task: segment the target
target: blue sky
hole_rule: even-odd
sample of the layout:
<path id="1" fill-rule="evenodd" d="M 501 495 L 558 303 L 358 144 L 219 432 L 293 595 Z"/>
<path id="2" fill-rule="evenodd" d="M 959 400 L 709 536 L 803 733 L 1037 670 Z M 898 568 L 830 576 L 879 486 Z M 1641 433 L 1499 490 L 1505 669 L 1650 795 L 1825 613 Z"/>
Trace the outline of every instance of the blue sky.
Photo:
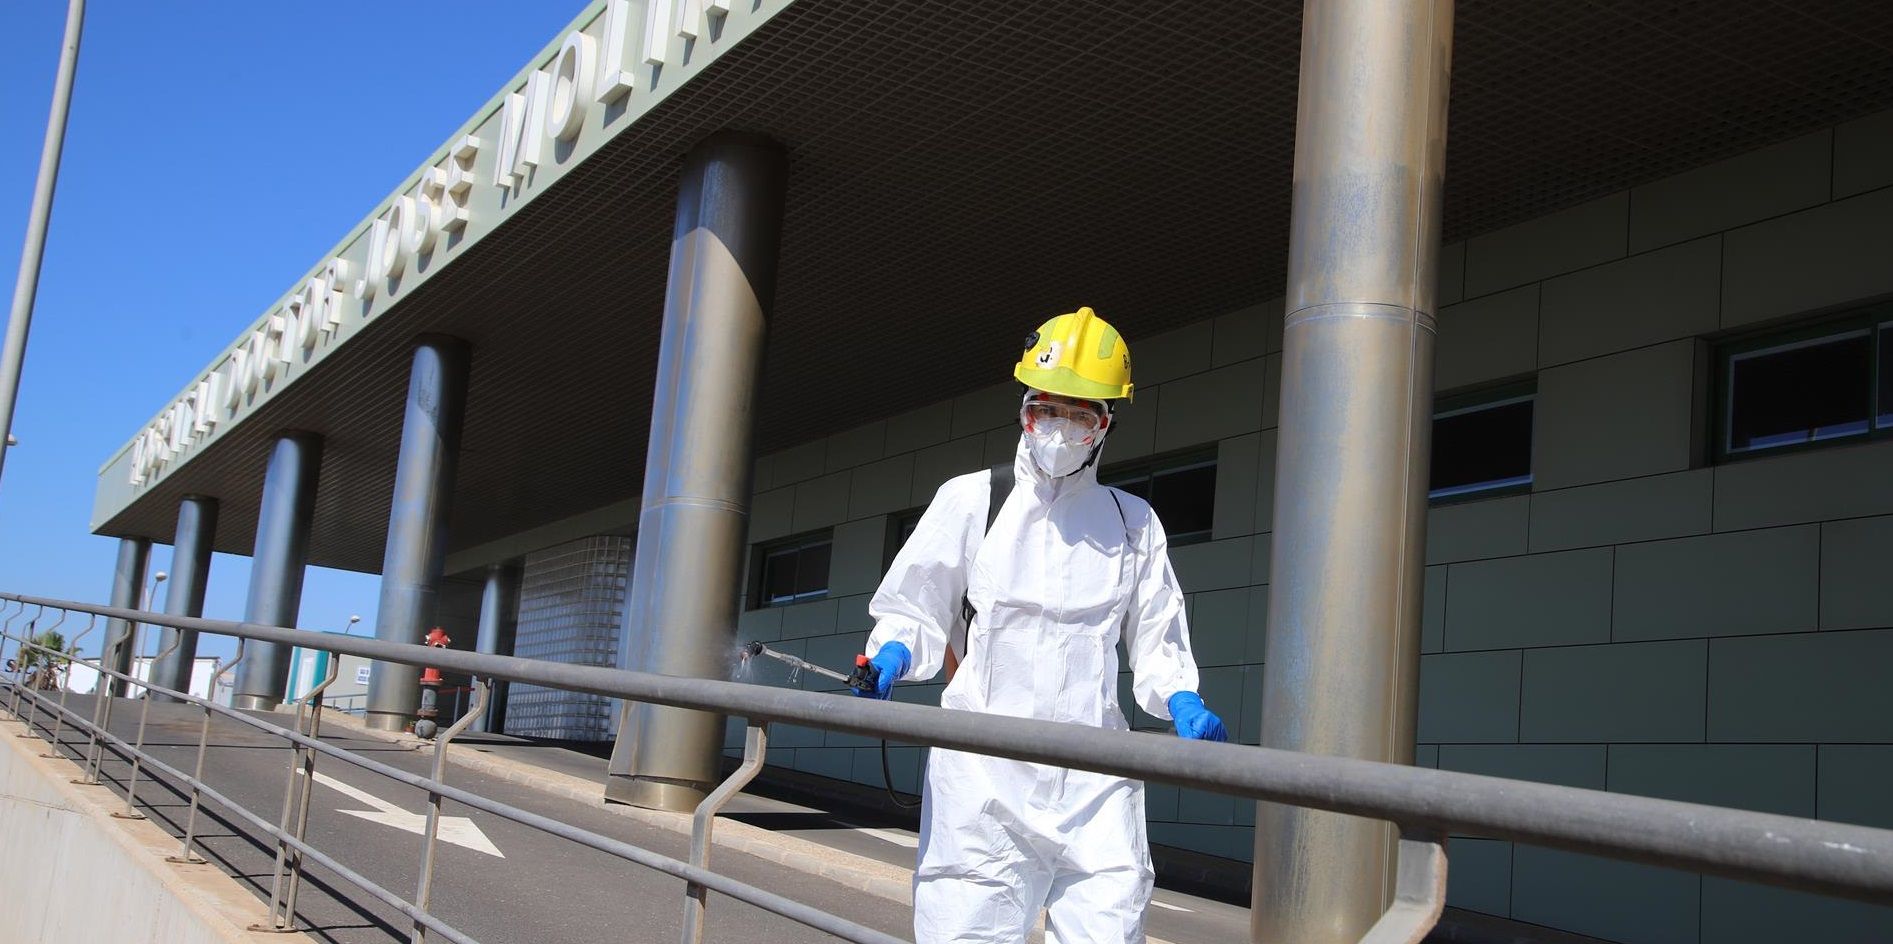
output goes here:
<path id="1" fill-rule="evenodd" d="M 584 1 L 456 0 L 451 4 L 365 0 L 286 2 L 91 0 L 88 10 L 62 168 L 13 430 L 22 445 L 8 451 L 0 491 L 0 590 L 103 603 L 108 596 L 117 541 L 87 531 L 98 466 L 583 9 Z M 49 107 L 66 6 L 61 0 L 22 0 L 0 6 L 0 276 L 10 299 Z M 300 626 L 336 630 L 355 612 L 372 626 L 379 591 L 375 576 L 311 568 L 305 585 Z M 249 558 L 219 554 L 212 564 L 205 616 L 241 618 L 249 579 Z M 170 547 L 155 546 L 153 568 L 169 569 Z M 225 654 L 231 646 L 207 639 L 199 654 Z"/>

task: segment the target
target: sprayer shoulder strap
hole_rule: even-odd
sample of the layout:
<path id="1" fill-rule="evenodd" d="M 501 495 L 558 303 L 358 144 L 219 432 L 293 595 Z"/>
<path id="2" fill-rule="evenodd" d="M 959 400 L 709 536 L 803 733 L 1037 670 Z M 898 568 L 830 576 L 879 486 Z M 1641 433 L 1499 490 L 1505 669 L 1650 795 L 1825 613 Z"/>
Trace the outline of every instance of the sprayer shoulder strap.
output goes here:
<path id="1" fill-rule="evenodd" d="M 982 544 L 985 536 L 990 530 L 1012 489 L 1015 483 L 1015 472 L 1011 463 L 1002 463 L 992 467 L 990 471 L 989 490 L 989 501 L 986 517 L 985 528 L 982 532 Z M 967 594 L 963 592 L 962 603 L 962 618 L 969 626 L 977 614 Z M 971 561 L 967 561 L 970 578 Z"/>
<path id="2" fill-rule="evenodd" d="M 989 502 L 986 519 L 986 531 L 989 532 L 1006 500 L 1013 488 L 1015 480 L 1015 470 L 1010 462 L 996 465 L 991 469 Z"/>

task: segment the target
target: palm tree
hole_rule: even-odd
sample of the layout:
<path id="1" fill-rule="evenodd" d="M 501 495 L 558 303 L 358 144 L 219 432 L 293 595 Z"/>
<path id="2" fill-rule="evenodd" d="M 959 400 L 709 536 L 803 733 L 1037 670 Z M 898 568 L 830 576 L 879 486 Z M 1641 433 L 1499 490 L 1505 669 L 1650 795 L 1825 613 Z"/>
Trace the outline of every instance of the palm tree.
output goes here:
<path id="1" fill-rule="evenodd" d="M 54 690 L 62 685 L 76 647 L 69 645 L 63 635 L 55 630 L 47 630 L 32 637 L 33 647 L 25 647 L 25 651 L 20 655 L 20 667 L 26 674 L 26 683 L 32 689 L 46 691 Z"/>

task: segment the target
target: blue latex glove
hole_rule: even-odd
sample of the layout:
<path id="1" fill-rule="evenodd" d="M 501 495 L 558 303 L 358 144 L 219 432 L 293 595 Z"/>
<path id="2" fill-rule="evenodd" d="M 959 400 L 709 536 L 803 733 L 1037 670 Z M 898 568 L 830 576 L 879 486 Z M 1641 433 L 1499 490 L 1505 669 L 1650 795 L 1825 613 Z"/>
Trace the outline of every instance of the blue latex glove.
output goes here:
<path id="1" fill-rule="evenodd" d="M 1224 742 L 1229 739 L 1222 720 L 1206 707 L 1199 695 L 1194 692 L 1184 691 L 1173 694 L 1167 702 L 1178 737 Z"/>
<path id="2" fill-rule="evenodd" d="M 877 686 L 872 696 L 882 700 L 890 699 L 892 688 L 896 680 L 903 676 L 911 664 L 911 652 L 905 644 L 897 641 L 891 641 L 882 645 L 870 662 L 878 671 Z M 857 697 L 868 697 L 867 693 L 851 689 Z"/>

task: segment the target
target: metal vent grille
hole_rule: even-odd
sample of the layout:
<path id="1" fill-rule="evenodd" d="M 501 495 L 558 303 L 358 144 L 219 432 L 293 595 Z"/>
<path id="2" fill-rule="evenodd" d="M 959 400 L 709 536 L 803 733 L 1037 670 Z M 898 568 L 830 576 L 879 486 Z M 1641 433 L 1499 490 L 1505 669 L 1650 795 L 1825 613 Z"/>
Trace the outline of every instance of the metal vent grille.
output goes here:
<path id="1" fill-rule="evenodd" d="M 791 147 L 791 183 L 757 445 L 767 452 L 939 400 L 1002 378 L 1020 332 L 1045 315 L 1089 303 L 1136 338 L 1280 295 L 1286 260 L 1301 0 L 1068 0 L 1023 4 L 1011 0 L 803 0 L 790 7 L 269 405 L 101 530 L 169 540 L 179 497 L 198 491 L 224 500 L 217 550 L 248 554 L 269 435 L 293 427 L 328 435 L 310 552 L 313 563 L 373 572 L 381 562 L 411 336 L 445 330 L 474 342 L 473 381 L 450 527 L 456 550 L 639 495 L 678 160 L 691 143 L 722 127 L 771 132 Z M 1862 0 L 1459 0 L 1445 204 L 1448 239 L 1483 232 L 1893 105 L 1893 2 Z"/>
<path id="2" fill-rule="evenodd" d="M 514 654 L 524 658 L 573 664 L 614 666 L 633 547 L 631 539 L 611 535 L 581 539 L 527 555 L 522 576 L 519 617 Z M 607 740 L 613 702 L 605 697 L 518 684 L 510 690 L 506 720 L 507 734 L 573 740 Z"/>

